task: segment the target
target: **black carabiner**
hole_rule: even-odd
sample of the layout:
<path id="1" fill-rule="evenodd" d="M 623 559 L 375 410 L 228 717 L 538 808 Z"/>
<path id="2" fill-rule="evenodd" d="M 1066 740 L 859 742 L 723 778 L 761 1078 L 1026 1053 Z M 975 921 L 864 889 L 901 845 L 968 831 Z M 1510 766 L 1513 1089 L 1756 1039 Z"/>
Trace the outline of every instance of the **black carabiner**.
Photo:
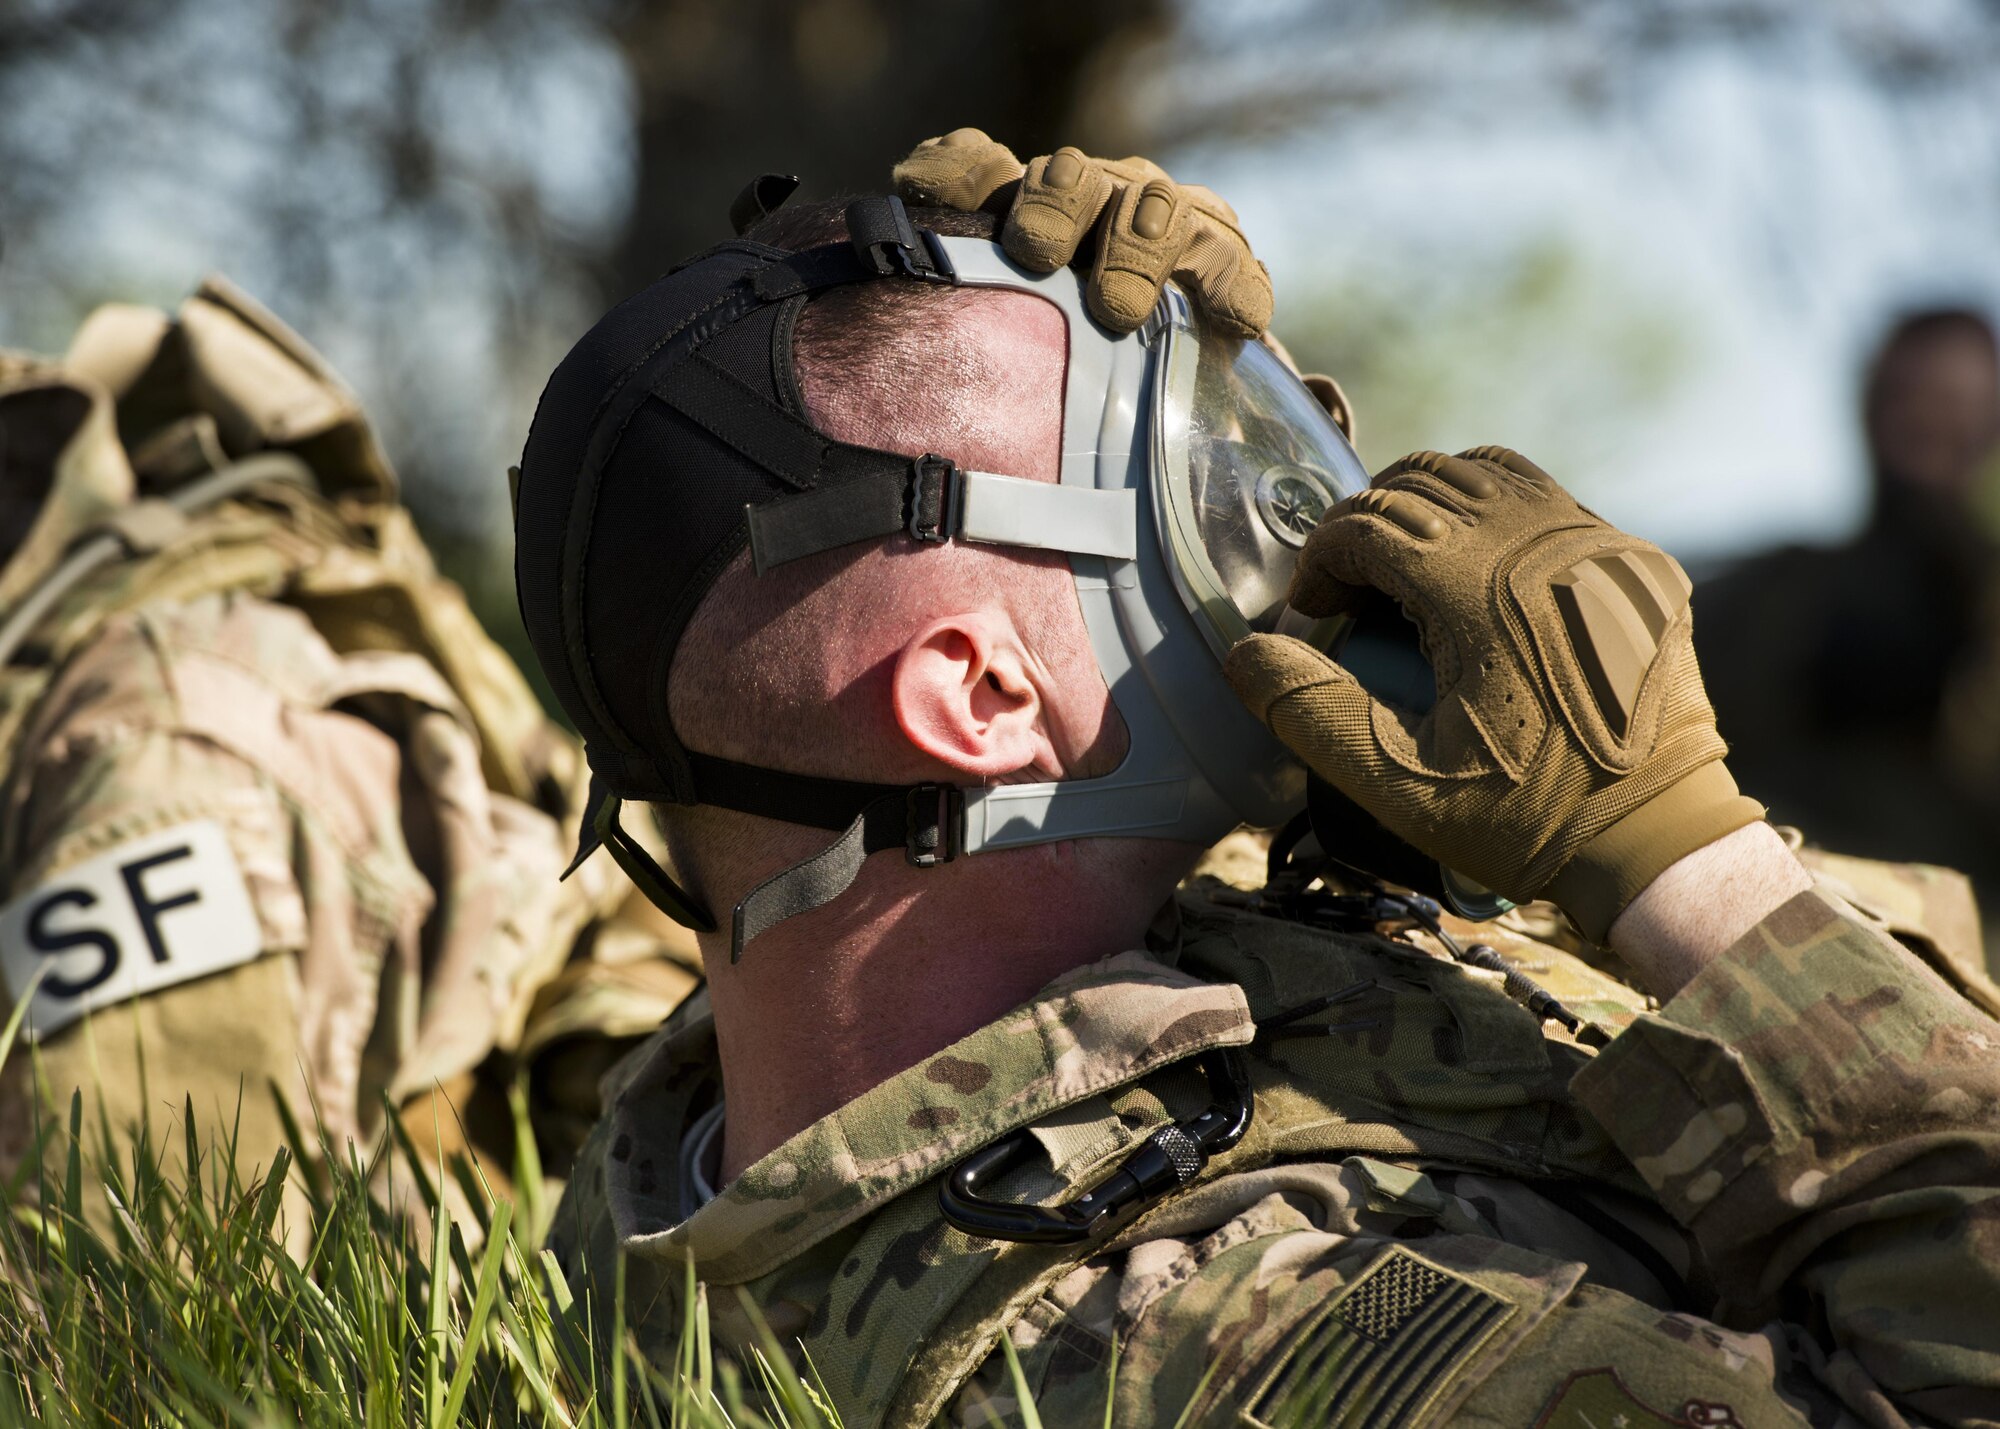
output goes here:
<path id="1" fill-rule="evenodd" d="M 1036 1144 L 1026 1128 L 961 1160 L 946 1177 L 939 1190 L 940 1210 L 948 1222 L 968 1235 L 1015 1242 L 1067 1245 L 1104 1237 L 1168 1193 L 1194 1180 L 1212 1158 L 1237 1145 L 1253 1117 L 1253 1096 L 1246 1067 L 1237 1048 L 1224 1048 L 1200 1054 L 1196 1061 L 1208 1081 L 1215 1102 L 1192 1120 L 1160 1128 L 1143 1142 L 1098 1187 L 1066 1203 L 1048 1207 L 991 1199 L 981 1194 L 982 1188 L 1024 1161 Z"/>

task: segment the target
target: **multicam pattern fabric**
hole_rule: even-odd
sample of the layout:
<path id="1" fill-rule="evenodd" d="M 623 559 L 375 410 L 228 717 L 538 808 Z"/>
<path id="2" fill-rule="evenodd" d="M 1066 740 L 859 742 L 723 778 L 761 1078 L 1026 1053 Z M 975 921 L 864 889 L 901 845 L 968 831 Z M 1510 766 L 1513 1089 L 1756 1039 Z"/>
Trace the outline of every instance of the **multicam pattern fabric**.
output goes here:
<path id="1" fill-rule="evenodd" d="M 1992 980 L 1983 943 L 1982 922 L 1971 881 L 1963 872 L 1932 865 L 1885 862 L 1856 858 L 1813 847 L 1799 847 L 1796 854 L 1821 883 L 1917 953 L 1931 968 L 1988 1015 L 2000 1016 L 2000 988 Z"/>
<path id="2" fill-rule="evenodd" d="M 174 825 L 209 819 L 221 825 L 256 912 L 262 948 L 252 961 L 109 1008 L 36 1046 L 45 1095 L 33 1091 L 27 1057 L 13 1058 L 0 1089 L 0 1164 L 9 1168 L 80 1086 L 120 1130 L 147 1108 L 193 1101 L 204 1126 L 239 1129 L 244 1172 L 269 1161 L 283 1139 L 270 1083 L 308 1124 L 315 1110 L 335 1139 L 376 1134 L 384 1095 L 405 1109 L 414 1135 L 451 1145 L 521 1067 L 560 1168 L 595 1114 L 595 1077 L 609 1058 L 655 1026 L 699 978 L 691 940 L 663 933 L 616 871 L 598 867 L 557 883 L 574 838 L 582 762 L 418 539 L 357 403 L 305 344 L 242 294 L 213 279 L 175 317 L 117 306 L 92 315 L 63 362 L 10 358 L 0 369 L 8 489 L 33 507 L 0 511 L 0 620 L 46 583 L 81 537 L 116 529 L 126 549 L 54 601 L 0 673 L 0 903 L 20 898 L 95 856 Z M 299 458 L 319 490 L 265 484 L 187 514 L 163 500 L 247 456 L 277 451 Z"/>
<path id="3" fill-rule="evenodd" d="M 985 1423 L 1019 1409 L 996 1344 L 1009 1335 L 1046 1424 L 1162 1425 L 1578 1423 L 1597 1406 L 1630 1406 L 1629 1421 L 1719 1425 L 1992 1423 L 2000 1406 L 2000 1028 L 1868 920 L 1829 892 L 1792 899 L 1658 1011 L 1628 992 L 1616 1034 L 1597 1052 L 1509 1002 L 1497 978 L 1377 937 L 1308 931 L 1184 893 L 1179 939 L 1073 972 L 1028 1004 L 806 1129 L 691 1216 L 681 1183 L 680 1133 L 720 1096 L 712 1023 L 697 1001 L 611 1079 L 611 1110 L 578 1163 L 552 1242 L 575 1287 L 607 1323 L 612 1269 L 623 1254 L 639 1345 L 671 1374 L 685 1267 L 691 1258 L 725 1338 L 754 1333 L 726 1287 L 742 1286 L 775 1333 L 810 1360 L 848 1426 Z M 940 1218 L 936 1177 L 970 1149 L 1027 1126 L 1047 1154 L 1006 1188 L 1020 1200 L 1066 1199 L 1157 1126 L 1199 1112 L 1209 1094 L 1186 1058 L 1218 1045 L 1246 1048 L 1257 1112 L 1245 1141 L 1108 1243 L 1075 1250 L 969 1239 Z M 1318 1013 L 1324 1036 L 1276 1039 L 1260 1023 L 1359 983 L 1367 991 Z M 1619 985 L 1515 934 L 1511 953 L 1606 991 Z"/>

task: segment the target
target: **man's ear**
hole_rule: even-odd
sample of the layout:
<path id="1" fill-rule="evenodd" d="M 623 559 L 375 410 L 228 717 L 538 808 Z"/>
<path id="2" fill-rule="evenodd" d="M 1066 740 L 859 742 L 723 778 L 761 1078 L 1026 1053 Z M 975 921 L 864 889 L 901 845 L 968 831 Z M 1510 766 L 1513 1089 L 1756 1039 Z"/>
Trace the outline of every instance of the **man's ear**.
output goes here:
<path id="1" fill-rule="evenodd" d="M 976 612 L 940 618 L 914 636 L 897 655 L 892 678 L 892 700 L 897 724 L 919 751 L 963 774 L 994 782 L 1030 769 L 1055 778 L 1058 762 L 1045 728 L 1045 698 L 1038 664 L 1030 657 L 1011 621 L 992 612 Z"/>

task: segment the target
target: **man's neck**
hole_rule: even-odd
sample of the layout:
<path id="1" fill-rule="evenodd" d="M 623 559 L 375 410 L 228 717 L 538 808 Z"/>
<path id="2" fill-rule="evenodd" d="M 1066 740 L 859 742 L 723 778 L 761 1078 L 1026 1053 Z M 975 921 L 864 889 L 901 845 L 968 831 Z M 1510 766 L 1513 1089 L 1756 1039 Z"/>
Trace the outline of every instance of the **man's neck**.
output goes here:
<path id="1" fill-rule="evenodd" d="M 722 1172 L 726 1181 L 818 1119 L 1019 1006 L 1061 973 L 1141 944 L 1146 924 L 1191 858 L 1181 845 L 1155 845 L 1155 855 L 1104 859 L 1107 875 L 1121 863 L 1134 867 L 1094 897 L 1075 856 L 1035 850 L 985 856 L 944 869 L 919 871 L 876 859 L 841 899 L 761 934 L 731 967 L 725 938 L 702 948 L 708 962 L 727 1106 Z"/>

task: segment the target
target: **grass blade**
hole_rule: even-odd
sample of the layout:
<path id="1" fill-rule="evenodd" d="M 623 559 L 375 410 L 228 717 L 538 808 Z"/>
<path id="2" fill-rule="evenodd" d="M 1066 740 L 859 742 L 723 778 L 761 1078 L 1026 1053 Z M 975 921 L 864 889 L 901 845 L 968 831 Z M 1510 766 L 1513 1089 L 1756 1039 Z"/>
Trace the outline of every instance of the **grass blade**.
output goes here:
<path id="1" fill-rule="evenodd" d="M 512 1204 L 502 1201 L 495 1207 L 493 1229 L 484 1248 L 475 1298 L 463 1335 L 464 1349 L 452 1378 L 438 1424 L 455 1423 L 466 1393 L 477 1357 L 474 1351 L 484 1337 L 488 1321 L 492 1318 L 508 1241 L 507 1230 L 512 1214 Z"/>
<path id="2" fill-rule="evenodd" d="M 1042 1429 L 1042 1424 L 1009 1331 L 1003 1330 L 1000 1336 L 1000 1343 L 1014 1391 L 1018 1411 L 1021 1416 L 1024 1429 Z"/>

